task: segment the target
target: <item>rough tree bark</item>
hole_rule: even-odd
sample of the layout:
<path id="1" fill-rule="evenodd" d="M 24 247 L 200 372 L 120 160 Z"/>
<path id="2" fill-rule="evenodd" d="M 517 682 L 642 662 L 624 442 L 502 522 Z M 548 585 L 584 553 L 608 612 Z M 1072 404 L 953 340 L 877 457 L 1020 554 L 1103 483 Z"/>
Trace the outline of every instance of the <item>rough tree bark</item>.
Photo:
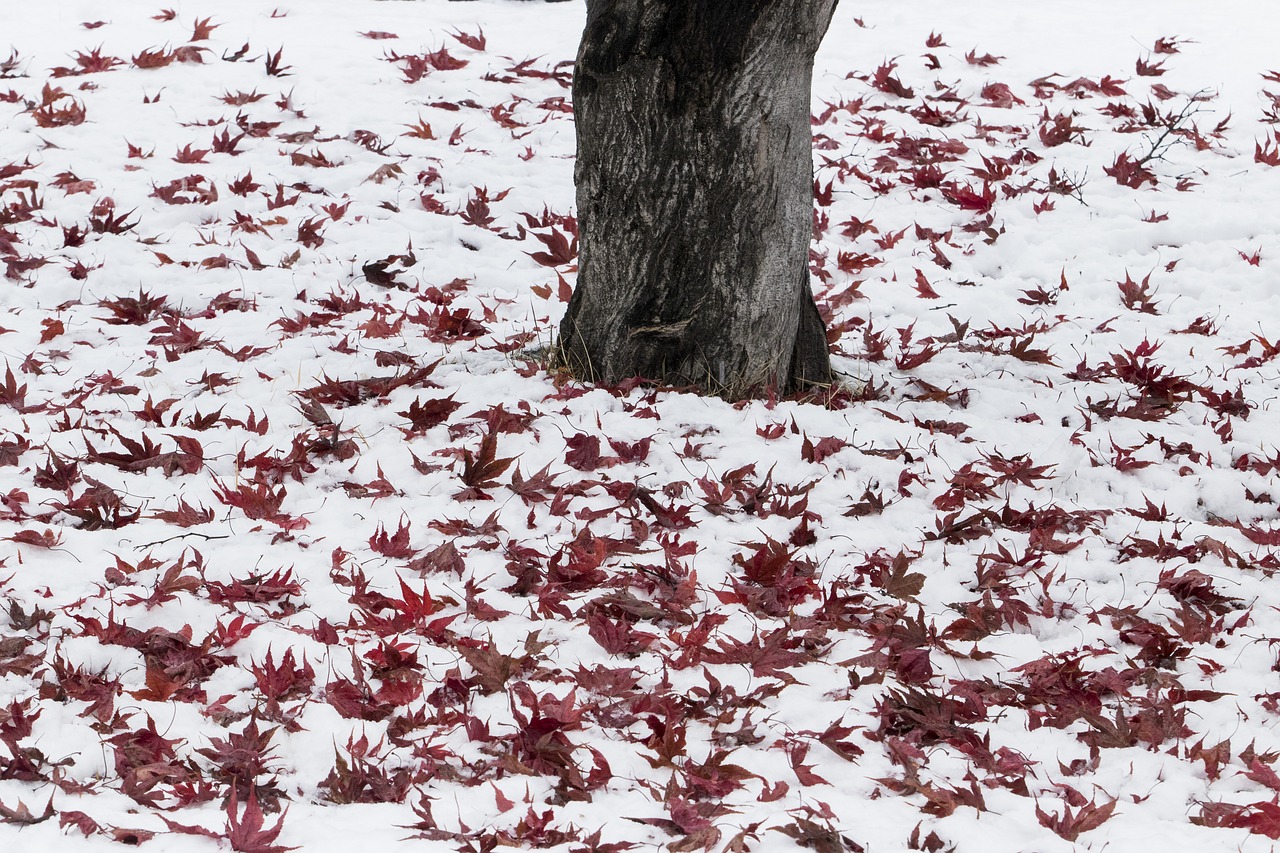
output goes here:
<path id="1" fill-rule="evenodd" d="M 587 0 L 587 20 L 576 64 L 573 94 L 578 146 L 576 175 L 580 244 L 578 283 L 561 328 L 559 345 L 567 366 L 580 377 L 609 383 L 636 376 L 738 398 L 770 389 L 785 393 L 831 382 L 826 334 L 809 286 L 808 255 L 812 225 L 811 81 L 814 56 L 839 0 Z"/>

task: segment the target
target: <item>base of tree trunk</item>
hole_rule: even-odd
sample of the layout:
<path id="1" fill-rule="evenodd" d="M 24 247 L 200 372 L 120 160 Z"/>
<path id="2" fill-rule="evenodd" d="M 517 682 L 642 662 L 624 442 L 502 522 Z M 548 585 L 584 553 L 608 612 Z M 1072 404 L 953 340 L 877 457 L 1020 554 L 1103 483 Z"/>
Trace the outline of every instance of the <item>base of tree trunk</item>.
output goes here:
<path id="1" fill-rule="evenodd" d="M 785 394 L 828 385 L 832 379 L 825 331 L 809 285 L 808 256 L 812 225 L 812 157 L 809 119 L 813 57 L 837 0 L 588 0 L 588 18 L 575 70 L 574 99 L 578 146 L 576 174 L 580 245 L 578 282 L 561 327 L 558 345 L 564 365 L 580 378 L 609 383 L 637 377 L 737 398 L 773 391 Z"/>

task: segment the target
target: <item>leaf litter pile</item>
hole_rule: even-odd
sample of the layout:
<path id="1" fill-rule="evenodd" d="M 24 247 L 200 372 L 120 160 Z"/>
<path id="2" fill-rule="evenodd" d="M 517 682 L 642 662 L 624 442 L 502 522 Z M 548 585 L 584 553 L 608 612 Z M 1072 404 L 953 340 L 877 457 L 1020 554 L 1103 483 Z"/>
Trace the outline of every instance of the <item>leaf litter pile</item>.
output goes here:
<path id="1" fill-rule="evenodd" d="M 102 849 L 114 842 L 174 850 L 384 849 L 626 851 L 871 850 L 1266 849 L 1280 836 L 1278 431 L 1280 74 L 1262 65 L 1203 79 L 1224 43 L 1147 20 L 1081 57 L 1043 55 L 1008 30 L 946 17 L 840 10 L 816 74 L 813 278 L 843 385 L 809 399 L 728 403 L 672 388 L 587 386 L 549 369 L 545 353 L 575 278 L 570 72 L 582 11 L 574 4 L 351 3 L 340 11 L 224 3 L 200 13 L 113 3 L 110 20 L 75 20 L 41 7 L 15 10 L 0 68 L 0 813 L 6 850 Z"/>

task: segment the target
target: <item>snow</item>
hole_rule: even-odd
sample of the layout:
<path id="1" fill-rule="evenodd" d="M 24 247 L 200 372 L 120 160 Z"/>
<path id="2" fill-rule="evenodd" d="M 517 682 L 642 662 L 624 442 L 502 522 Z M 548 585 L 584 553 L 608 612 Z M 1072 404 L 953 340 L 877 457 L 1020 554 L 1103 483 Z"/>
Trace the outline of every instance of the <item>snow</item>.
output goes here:
<path id="1" fill-rule="evenodd" d="M 9 851 L 104 850 L 138 841 L 166 851 L 308 849 L 786 850 L 1269 849 L 1280 828 L 1276 469 L 1280 226 L 1275 34 L 1280 11 L 1240 2 L 1041 3 L 864 3 L 840 8 L 815 67 L 815 175 L 820 193 L 813 279 L 844 385 L 825 399 L 730 402 L 669 389 L 585 387 L 545 365 L 575 266 L 533 257 L 573 230 L 573 132 L 567 89 L 582 3 L 327 2 L 160 7 L 123 2 L 9 4 L 0 44 L 0 568 L 0 846 Z M 1171 122 L 1175 130 L 1127 187 L 1106 170 L 1146 157 Z M 1074 129 L 1062 145 L 1040 138 L 1059 115 Z"/>

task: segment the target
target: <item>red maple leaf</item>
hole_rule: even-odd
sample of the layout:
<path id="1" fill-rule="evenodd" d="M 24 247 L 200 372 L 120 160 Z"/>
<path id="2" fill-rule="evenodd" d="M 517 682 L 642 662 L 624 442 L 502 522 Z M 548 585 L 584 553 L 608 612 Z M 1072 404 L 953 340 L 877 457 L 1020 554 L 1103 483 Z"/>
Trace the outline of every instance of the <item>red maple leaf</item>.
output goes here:
<path id="1" fill-rule="evenodd" d="M 985 213 L 990 210 L 996 200 L 995 189 L 985 181 L 981 190 L 976 190 L 968 184 L 961 184 L 954 182 L 949 184 L 944 184 L 941 188 L 944 198 L 964 210 L 968 210 L 980 213 Z"/>
<path id="2" fill-rule="evenodd" d="M 880 91 L 906 99 L 914 98 L 914 90 L 902 83 L 893 73 L 897 66 L 896 61 L 890 60 L 878 67 L 870 81 L 872 86 Z"/>
<path id="3" fill-rule="evenodd" d="M 5 537 L 5 540 L 40 548 L 53 548 L 61 544 L 62 535 L 47 528 L 42 534 L 34 530 L 21 530 L 12 536 Z"/>
<path id="4" fill-rule="evenodd" d="M 287 808 L 273 827 L 267 827 L 254 788 L 250 788 L 248 799 L 242 814 L 238 808 L 237 786 L 233 785 L 227 802 L 226 811 L 227 815 L 225 833 L 232 849 L 238 853 L 283 853 L 297 848 L 278 845 L 274 843 L 282 830 Z"/>
<path id="5" fill-rule="evenodd" d="M 915 288 L 917 292 L 922 298 L 933 299 L 940 298 L 940 294 L 936 292 L 923 272 L 919 268 L 915 268 Z"/>
<path id="6" fill-rule="evenodd" d="M 146 69 L 160 68 L 167 66 L 173 62 L 175 58 L 173 53 L 163 48 L 153 50 L 149 49 L 142 51 L 131 59 L 135 68 Z"/>
<path id="7" fill-rule="evenodd" d="M 1268 142 L 1264 147 L 1264 143 L 1256 143 L 1255 150 L 1255 162 L 1271 166 L 1280 166 L 1280 145 L 1272 145 Z M 1277 141 L 1280 142 L 1280 132 L 1277 135 Z"/>
<path id="8" fill-rule="evenodd" d="M 971 65 L 986 67 L 999 63 L 1005 57 L 999 56 L 994 56 L 988 53 L 980 56 L 976 54 L 976 48 L 965 55 L 966 62 Z"/>
<path id="9" fill-rule="evenodd" d="M 1026 102 L 1014 95 L 1011 89 L 1007 84 L 996 82 L 985 84 L 979 95 L 992 106 L 997 108 L 1006 109 L 1012 108 L 1013 104 L 1024 105 Z"/>
<path id="10" fill-rule="evenodd" d="M 4 823 L 24 826 L 37 824 L 49 819 L 55 814 L 52 803 L 52 796 L 41 814 L 37 815 L 31 812 L 29 808 L 20 800 L 16 800 L 16 806 L 9 806 L 0 801 L 0 818 Z"/>
<path id="11" fill-rule="evenodd" d="M 206 149 L 193 149 L 189 143 L 182 148 L 178 150 L 173 159 L 176 162 L 184 164 L 202 164 L 206 162 L 204 158 L 210 151 Z"/>
<path id="12" fill-rule="evenodd" d="M 1047 147 L 1055 147 L 1082 137 L 1084 129 L 1074 124 L 1073 120 L 1075 115 L 1058 114 L 1050 118 L 1046 108 L 1041 117 L 1038 132 L 1039 137 L 1043 145 Z"/>
<path id="13" fill-rule="evenodd" d="M 474 35 L 461 31 L 450 32 L 449 35 L 470 49 L 482 52 L 485 50 L 487 42 L 482 29 L 481 29 Z"/>
<path id="14" fill-rule="evenodd" d="M 498 486 L 497 478 L 515 461 L 515 457 L 505 458 L 495 458 L 497 434 L 491 431 L 486 433 L 477 452 L 473 454 L 468 448 L 463 451 L 464 468 L 460 476 L 461 480 L 468 488 L 462 493 L 473 499 L 483 496 L 482 490 Z"/>
<path id="15" fill-rule="evenodd" d="M 192 35 L 189 41 L 196 41 L 207 40 L 210 36 L 213 30 L 222 25 L 219 24 L 210 24 L 211 18 L 207 17 L 203 19 L 197 19 L 195 22 Z"/>
<path id="16" fill-rule="evenodd" d="M 599 437 L 583 433 L 579 433 L 566 440 L 567 450 L 565 457 L 566 463 L 580 471 L 592 471 L 606 465 L 620 461 L 615 458 L 602 458 L 601 453 L 601 442 Z"/>
<path id="17" fill-rule="evenodd" d="M 1151 63 L 1146 62 L 1142 58 L 1136 59 L 1136 75 L 1141 76 L 1154 77 L 1161 76 L 1165 73 L 1163 61 Z"/>
<path id="18" fill-rule="evenodd" d="M 1064 803 L 1062 815 L 1055 815 L 1042 810 L 1037 802 L 1035 812 L 1040 823 L 1068 841 L 1075 841 L 1080 834 L 1096 828 L 1111 818 L 1115 809 L 1116 800 L 1100 805 L 1093 801 L 1086 801 L 1074 811 L 1070 804 Z"/>
<path id="19" fill-rule="evenodd" d="M 553 267 L 572 263 L 578 256 L 578 238 L 574 234 L 571 240 L 563 233 L 553 227 L 550 234 L 542 234 L 531 232 L 534 237 L 546 245 L 548 252 L 541 252 L 529 253 L 534 260 L 543 265 Z"/>
<path id="20" fill-rule="evenodd" d="M 819 463 L 848 446 L 848 442 L 835 436 L 820 437 L 816 444 L 805 434 L 802 441 L 801 456 L 806 462 Z"/>
<path id="21" fill-rule="evenodd" d="M 282 47 L 273 54 L 269 53 L 265 55 L 264 61 L 266 73 L 270 76 L 282 77 L 287 76 L 291 76 L 287 70 L 293 66 L 282 64 Z"/>
<path id="22" fill-rule="evenodd" d="M 1143 163 L 1130 157 L 1127 152 L 1123 152 L 1116 157 L 1113 165 L 1104 167 L 1104 172 L 1113 178 L 1118 184 L 1134 189 L 1139 189 L 1145 184 L 1157 185 L 1157 180 L 1153 172 L 1147 169 Z"/>
<path id="23" fill-rule="evenodd" d="M 407 520 L 402 520 L 394 534 L 389 535 L 384 527 L 380 525 L 376 533 L 368 539 L 371 549 L 377 553 L 390 558 L 409 558 L 417 554 L 419 550 L 410 546 L 410 532 Z"/>

